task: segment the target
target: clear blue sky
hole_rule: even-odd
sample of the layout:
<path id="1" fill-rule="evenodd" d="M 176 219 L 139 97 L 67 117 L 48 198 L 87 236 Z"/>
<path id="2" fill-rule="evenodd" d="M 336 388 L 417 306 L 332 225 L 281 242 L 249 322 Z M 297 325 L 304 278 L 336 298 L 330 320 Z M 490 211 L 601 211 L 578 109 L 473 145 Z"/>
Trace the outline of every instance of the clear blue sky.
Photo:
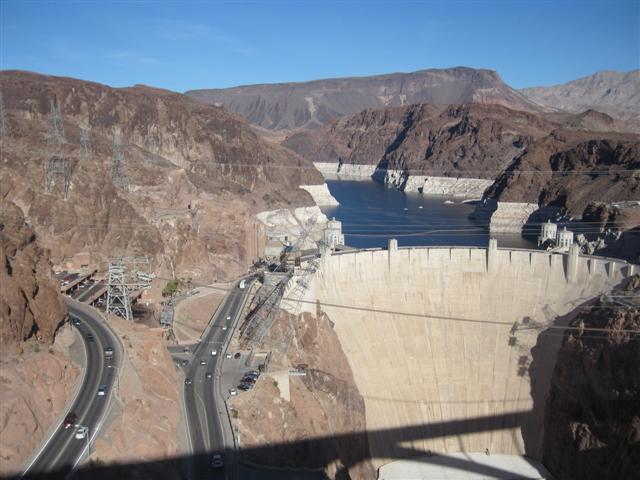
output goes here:
<path id="1" fill-rule="evenodd" d="M 462 65 L 494 69 L 514 88 L 560 83 L 601 70 L 627 71 L 640 68 L 640 1 L 424 1 L 399 2 L 385 1 L 257 1 L 245 3 L 210 1 L 53 1 L 1 0 L 1 69 L 21 69 L 80 78 L 119 87 L 140 83 L 181 91 L 195 88 L 235 86 L 243 84 L 300 81 L 327 77 L 356 76 Z"/>

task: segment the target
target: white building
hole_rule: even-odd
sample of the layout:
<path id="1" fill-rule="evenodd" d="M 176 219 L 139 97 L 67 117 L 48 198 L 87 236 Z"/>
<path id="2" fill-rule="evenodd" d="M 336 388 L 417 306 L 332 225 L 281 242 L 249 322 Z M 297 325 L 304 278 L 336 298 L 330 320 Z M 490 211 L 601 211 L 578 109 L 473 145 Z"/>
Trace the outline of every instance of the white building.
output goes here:
<path id="1" fill-rule="evenodd" d="M 557 224 L 553 223 L 548 220 L 547 222 L 542 224 L 540 234 L 538 237 L 538 246 L 543 245 L 546 241 L 551 240 L 555 241 L 557 234 Z"/>
<path id="2" fill-rule="evenodd" d="M 344 236 L 342 233 L 342 223 L 334 218 L 327 222 L 327 225 L 324 231 L 324 242 L 330 249 L 334 249 L 337 245 L 344 245 Z"/>
<path id="3" fill-rule="evenodd" d="M 566 229 L 564 226 L 561 231 L 557 232 L 556 243 L 556 248 L 569 248 L 573 244 L 574 236 L 573 232 Z"/>

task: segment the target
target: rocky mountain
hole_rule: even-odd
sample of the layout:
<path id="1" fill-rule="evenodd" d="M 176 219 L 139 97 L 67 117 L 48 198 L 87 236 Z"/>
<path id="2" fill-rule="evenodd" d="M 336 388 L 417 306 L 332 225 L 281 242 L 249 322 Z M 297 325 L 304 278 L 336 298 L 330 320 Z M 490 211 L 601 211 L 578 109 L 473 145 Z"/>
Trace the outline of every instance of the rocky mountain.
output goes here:
<path id="1" fill-rule="evenodd" d="M 601 71 L 589 76 L 577 79 L 563 84 L 546 87 L 525 88 L 520 90 L 523 95 L 532 100 L 547 107 L 575 113 L 579 113 L 588 110 L 597 110 L 616 118 L 640 121 L 640 69 L 628 72 Z"/>
<path id="2" fill-rule="evenodd" d="M 59 293 L 57 283 L 53 278 L 48 252 L 39 245 L 33 230 L 26 224 L 21 210 L 13 203 L 0 199 L 0 281 L 0 349 L 6 354 L 11 348 L 31 338 L 42 343 L 51 344 L 56 332 L 66 318 L 67 309 Z"/>
<path id="3" fill-rule="evenodd" d="M 634 479 L 640 469 L 640 371 L 637 367 L 640 357 L 638 338 L 640 331 L 640 307 L 625 306 L 620 302 L 602 299 L 589 308 L 583 309 L 572 323 L 573 330 L 566 333 L 552 377 L 549 397 L 545 410 L 544 463 L 558 480 L 583 479 Z M 614 294 L 623 298 L 640 294 L 640 278 L 636 274 L 626 286 Z M 603 332 L 589 331 L 590 328 L 607 330 Z"/>
<path id="4" fill-rule="evenodd" d="M 486 193 L 486 197 L 505 202 L 521 202 L 536 203 L 541 206 L 551 206 L 566 210 L 570 215 L 579 216 L 591 202 L 614 202 L 640 199 L 640 135 L 611 133 L 603 134 L 581 131 L 557 130 L 533 143 L 500 175 Z"/>
<path id="5" fill-rule="evenodd" d="M 0 76 L 2 96 L 2 152 L 0 197 L 12 199 L 21 209 L 56 263 L 79 252 L 91 252 L 96 263 L 121 255 L 146 255 L 163 272 L 197 278 L 225 275 L 243 270 L 255 255 L 256 221 L 253 215 L 258 211 L 278 207 L 312 205 L 312 198 L 298 185 L 322 183 L 322 178 L 308 162 L 290 151 L 261 141 L 240 117 L 220 107 L 203 104 L 183 95 L 142 86 L 120 89 L 78 80 L 5 70 Z"/>
<path id="6" fill-rule="evenodd" d="M 430 104 L 419 104 L 406 106 L 364 111 L 352 116 L 342 118 L 323 128 L 291 134 L 282 144 L 314 162 L 339 162 L 343 164 L 377 165 L 381 169 L 403 170 L 407 175 L 426 174 L 437 176 L 452 176 L 473 177 L 493 179 L 516 155 L 537 138 L 546 134 L 554 128 L 554 124 L 531 113 L 508 109 L 499 105 L 474 104 L 441 106 Z"/>
<path id="7" fill-rule="evenodd" d="M 328 123 L 339 117 L 356 113 L 365 109 L 408 105 L 418 103 L 450 104 L 455 103 L 488 103 L 504 105 L 516 110 L 541 112 L 549 109 L 535 103 L 503 82 L 495 71 L 462 67 L 445 69 L 430 69 L 413 72 L 361 77 L 328 79 L 297 83 L 268 84 L 244 86 L 222 89 L 207 89 L 187 91 L 187 95 L 211 104 L 220 104 L 244 116 L 251 124 L 270 130 L 284 130 L 302 128 L 315 128 Z"/>

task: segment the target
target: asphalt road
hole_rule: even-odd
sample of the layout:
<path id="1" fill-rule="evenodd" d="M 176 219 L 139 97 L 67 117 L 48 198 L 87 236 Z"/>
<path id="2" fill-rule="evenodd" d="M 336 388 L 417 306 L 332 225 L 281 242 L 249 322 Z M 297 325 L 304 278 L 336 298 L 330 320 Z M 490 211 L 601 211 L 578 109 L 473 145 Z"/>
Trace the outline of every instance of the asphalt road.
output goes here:
<path id="1" fill-rule="evenodd" d="M 86 370 L 81 388 L 71 407 L 66 411 L 77 413 L 76 426 L 82 425 L 90 428 L 86 439 L 75 439 L 77 427 L 73 426 L 66 429 L 61 423 L 31 464 L 23 473 L 24 479 L 32 475 L 56 471 L 60 474 L 69 474 L 82 458 L 86 458 L 90 444 L 96 437 L 104 417 L 121 362 L 121 350 L 119 341 L 98 315 L 89 307 L 71 299 L 67 299 L 70 318 L 80 320 L 81 324 L 73 327 L 78 329 L 84 341 L 86 356 Z M 109 345 L 114 349 L 113 357 L 109 359 L 105 358 L 104 351 Z M 101 384 L 107 386 L 106 394 L 102 396 L 96 395 Z M 91 342 L 87 337 L 91 333 L 95 339 Z"/>
<path id="2" fill-rule="evenodd" d="M 188 476 L 193 480 L 217 478 L 230 478 L 234 476 L 234 469 L 228 468 L 234 454 L 232 447 L 225 448 L 222 422 L 227 421 L 225 407 L 219 396 L 220 368 L 224 359 L 224 344 L 233 331 L 233 326 L 242 308 L 244 301 L 250 290 L 250 282 L 246 282 L 248 287 L 242 290 L 235 285 L 229 292 L 212 318 L 198 345 L 194 349 L 190 365 L 186 369 L 185 378 L 191 379 L 191 385 L 185 384 L 185 402 L 189 432 L 194 460 Z M 222 454 L 226 465 L 224 469 L 215 469 L 210 466 L 212 456 L 216 453 Z M 211 350 L 217 350 L 217 354 L 212 357 Z M 206 378 L 207 372 L 211 373 L 212 378 Z M 207 363 L 204 365 L 199 364 L 203 359 Z M 225 325 L 229 328 L 223 331 Z"/>

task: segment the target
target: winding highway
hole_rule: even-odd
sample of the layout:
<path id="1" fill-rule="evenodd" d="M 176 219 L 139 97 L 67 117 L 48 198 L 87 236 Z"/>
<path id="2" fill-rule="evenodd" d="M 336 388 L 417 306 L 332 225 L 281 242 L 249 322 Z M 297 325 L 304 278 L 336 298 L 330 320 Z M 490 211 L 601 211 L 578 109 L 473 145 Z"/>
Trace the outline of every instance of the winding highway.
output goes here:
<path id="1" fill-rule="evenodd" d="M 71 320 L 84 341 L 86 363 L 83 381 L 79 392 L 65 415 L 71 412 L 75 413 L 76 419 L 73 425 L 66 428 L 62 422 L 45 442 L 41 449 L 24 470 L 20 478 L 38 477 L 51 472 L 56 472 L 56 476 L 63 478 L 71 473 L 82 459 L 88 457 L 91 446 L 99 431 L 109 403 L 121 363 L 122 354 L 119 340 L 94 309 L 74 300 L 66 298 Z M 76 439 L 76 432 L 80 426 L 88 427 L 88 433 L 84 439 Z M 108 346 L 114 350 L 110 358 L 105 357 L 105 350 Z M 104 395 L 97 395 L 100 387 L 104 385 Z"/>
<path id="2" fill-rule="evenodd" d="M 226 347 L 245 302 L 249 295 L 251 283 L 247 281 L 246 289 L 239 289 L 237 283 L 229 292 L 212 318 L 193 354 L 192 360 L 186 369 L 185 378 L 185 403 L 189 433 L 193 455 L 193 461 L 189 468 L 188 478 L 192 480 L 218 478 L 235 478 L 236 468 L 230 468 L 235 462 L 232 434 L 229 427 L 224 422 L 228 422 L 226 410 L 220 389 L 220 370 L 224 357 Z M 222 454 L 226 468 L 213 468 L 211 464 L 212 456 L 217 453 Z M 225 427 L 229 429 L 226 437 L 224 431 Z M 203 360 L 206 365 L 200 365 Z M 211 354 L 215 349 L 216 355 Z"/>

